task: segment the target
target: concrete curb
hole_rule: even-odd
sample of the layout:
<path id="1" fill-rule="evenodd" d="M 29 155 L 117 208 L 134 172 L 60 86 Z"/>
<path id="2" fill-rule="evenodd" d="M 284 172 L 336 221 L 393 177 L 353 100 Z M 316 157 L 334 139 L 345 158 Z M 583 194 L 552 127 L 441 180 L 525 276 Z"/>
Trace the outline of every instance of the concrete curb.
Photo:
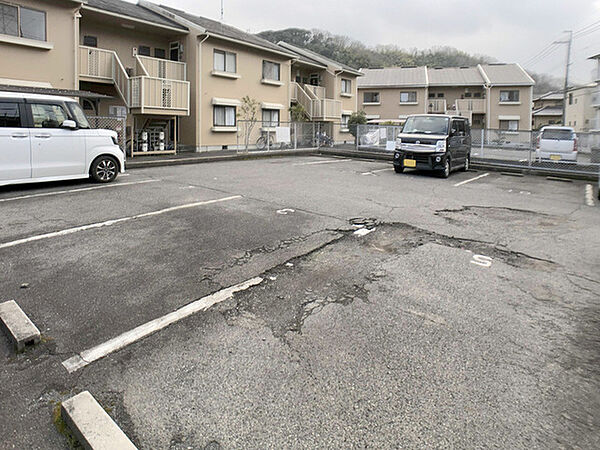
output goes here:
<path id="1" fill-rule="evenodd" d="M 38 329 L 13 299 L 0 304 L 0 325 L 14 345 L 16 349 L 17 353 L 24 351 L 26 345 L 34 345 L 40 342 L 40 333 Z"/>
<path id="2" fill-rule="evenodd" d="M 61 416 L 63 420 L 71 430 L 82 446 L 87 449 L 100 450 L 111 450 L 115 449 L 124 450 L 137 450 L 137 448 L 95 399 L 88 391 L 83 391 L 62 403 L 61 408 Z"/>
<path id="3" fill-rule="evenodd" d="M 290 150 L 259 152 L 254 152 L 241 154 L 223 155 L 195 156 L 200 154 L 189 153 L 191 155 L 187 157 L 137 161 L 134 159 L 127 160 L 125 165 L 127 170 L 142 168 L 166 166 L 192 164 L 208 163 L 213 162 L 237 160 L 259 159 L 264 158 L 288 156 L 300 156 L 314 154 L 317 152 L 318 148 L 311 148 L 309 149 Z"/>

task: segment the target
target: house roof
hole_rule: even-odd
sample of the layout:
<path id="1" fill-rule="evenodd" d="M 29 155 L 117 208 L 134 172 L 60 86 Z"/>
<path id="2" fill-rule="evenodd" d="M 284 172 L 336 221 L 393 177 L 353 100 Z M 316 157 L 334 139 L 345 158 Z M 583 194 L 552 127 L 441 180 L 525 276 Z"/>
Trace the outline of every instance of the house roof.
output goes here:
<path id="1" fill-rule="evenodd" d="M 531 86 L 535 84 L 535 82 L 519 64 L 511 63 L 512 64 L 504 63 L 493 63 L 489 64 L 481 64 L 479 66 L 489 81 L 491 85 L 502 85 L 513 86 L 518 85 L 527 86 Z"/>
<path id="2" fill-rule="evenodd" d="M 439 86 L 482 86 L 486 84 L 494 85 L 521 86 L 530 86 L 534 84 L 533 79 L 517 64 L 488 64 L 472 67 L 429 68 L 424 66 L 420 67 L 399 67 L 379 69 L 361 69 L 365 76 L 358 81 L 359 88 L 380 87 L 416 87 Z"/>
<path id="3" fill-rule="evenodd" d="M 427 68 L 428 77 L 430 86 L 471 86 L 478 85 L 483 86 L 485 81 L 477 67 L 451 67 L 449 68 Z"/>
<path id="4" fill-rule="evenodd" d="M 533 101 L 550 100 L 562 101 L 564 97 L 562 93 L 556 92 L 549 92 L 544 94 L 533 99 Z"/>
<path id="5" fill-rule="evenodd" d="M 91 99 L 108 99 L 113 97 L 107 95 L 81 90 L 61 89 L 45 87 L 29 86 L 0 85 L 0 92 L 8 94 L 0 94 L 4 96 L 9 96 L 10 94 L 17 93 L 17 96 L 24 96 L 24 94 L 32 94 L 50 96 L 55 96 L 49 98 L 56 99 L 56 96 L 73 97 Z"/>
<path id="6" fill-rule="evenodd" d="M 86 0 L 83 5 L 83 10 L 87 9 L 110 13 L 128 17 L 132 20 L 148 22 L 155 25 L 177 29 L 183 31 L 188 31 L 186 27 L 145 8 L 137 4 L 127 2 L 120 0 Z"/>
<path id="7" fill-rule="evenodd" d="M 279 46 L 257 36 L 234 27 L 205 17 L 193 15 L 183 11 L 164 5 L 160 5 L 161 8 L 198 26 L 205 30 L 209 33 L 226 38 L 244 42 L 261 48 L 279 53 L 283 53 L 292 57 L 293 56 Z"/>
<path id="8" fill-rule="evenodd" d="M 396 68 L 372 69 L 360 69 L 364 76 L 358 79 L 358 88 L 381 87 L 424 87 L 428 86 L 427 67 L 394 67 Z"/>
<path id="9" fill-rule="evenodd" d="M 357 76 L 361 76 L 363 75 L 361 71 L 339 62 L 319 54 L 307 49 L 298 47 L 280 40 L 278 45 L 289 51 L 290 51 L 299 56 L 302 61 L 307 63 L 318 64 L 325 67 L 331 67 L 336 70 L 340 70 Z"/>
<path id="10" fill-rule="evenodd" d="M 535 116 L 562 116 L 563 112 L 562 108 L 559 108 L 547 106 L 534 111 L 531 113 Z"/>

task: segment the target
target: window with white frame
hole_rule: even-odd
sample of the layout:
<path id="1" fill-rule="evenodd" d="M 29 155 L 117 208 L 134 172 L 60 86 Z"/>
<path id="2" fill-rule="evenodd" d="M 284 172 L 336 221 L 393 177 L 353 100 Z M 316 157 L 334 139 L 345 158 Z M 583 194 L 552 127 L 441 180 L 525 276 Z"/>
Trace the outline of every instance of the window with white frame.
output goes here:
<path id="1" fill-rule="evenodd" d="M 417 98 L 416 91 L 408 91 L 404 92 L 400 92 L 400 103 L 415 103 L 417 102 Z"/>
<path id="2" fill-rule="evenodd" d="M 365 92 L 363 98 L 363 103 L 379 103 L 380 101 L 380 93 L 378 92 Z"/>
<path id="3" fill-rule="evenodd" d="M 215 105 L 213 108 L 213 125 L 216 127 L 236 127 L 236 106 Z"/>
<path id="4" fill-rule="evenodd" d="M 348 124 L 349 122 L 350 115 L 344 114 L 341 117 L 341 129 L 343 130 L 347 130 L 349 126 Z"/>
<path id="5" fill-rule="evenodd" d="M 519 91 L 517 90 L 501 90 L 500 93 L 500 101 L 501 103 L 510 102 L 519 102 Z"/>
<path id="6" fill-rule="evenodd" d="M 262 109 L 262 128 L 273 128 L 279 126 L 280 115 L 280 111 L 276 109 Z"/>
<path id="7" fill-rule="evenodd" d="M 341 92 L 345 94 L 351 94 L 352 84 L 350 79 L 342 79 L 341 82 Z"/>
<path id="8" fill-rule="evenodd" d="M 4 3 L 0 3 L 0 34 L 3 34 L 42 41 L 46 41 L 46 13 L 43 11 Z"/>
<path id="9" fill-rule="evenodd" d="M 499 120 L 500 130 L 509 131 L 518 131 L 519 127 L 519 120 Z"/>
<path id="10" fill-rule="evenodd" d="M 222 72 L 235 73 L 237 72 L 237 58 L 236 53 L 219 50 L 214 50 L 214 70 Z"/>
<path id="11" fill-rule="evenodd" d="M 280 64 L 271 61 L 263 60 L 263 69 L 262 78 L 266 80 L 275 81 L 280 81 Z"/>

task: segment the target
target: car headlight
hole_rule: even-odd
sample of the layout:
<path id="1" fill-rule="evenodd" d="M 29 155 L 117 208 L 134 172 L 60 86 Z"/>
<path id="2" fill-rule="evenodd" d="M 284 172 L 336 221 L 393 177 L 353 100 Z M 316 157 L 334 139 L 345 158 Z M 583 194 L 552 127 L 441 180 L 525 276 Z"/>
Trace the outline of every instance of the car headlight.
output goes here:
<path id="1" fill-rule="evenodd" d="M 396 138 L 395 144 L 395 148 L 398 149 L 402 148 L 401 147 L 401 142 L 402 144 L 401 138 Z"/>
<path id="2" fill-rule="evenodd" d="M 438 140 L 436 143 L 436 152 L 445 152 L 446 150 L 446 140 Z"/>
<path id="3" fill-rule="evenodd" d="M 119 141 L 118 143 L 117 137 L 113 136 L 111 136 L 112 141 L 114 145 L 119 146 Z"/>

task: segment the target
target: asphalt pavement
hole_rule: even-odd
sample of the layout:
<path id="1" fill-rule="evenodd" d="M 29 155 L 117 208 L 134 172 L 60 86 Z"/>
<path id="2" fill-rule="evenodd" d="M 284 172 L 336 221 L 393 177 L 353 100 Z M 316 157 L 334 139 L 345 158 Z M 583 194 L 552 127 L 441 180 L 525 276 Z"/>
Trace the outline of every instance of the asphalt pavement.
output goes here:
<path id="1" fill-rule="evenodd" d="M 17 356 L 0 334 L 0 440 L 6 448 L 68 448 L 67 439 L 56 430 L 51 414 L 57 403 L 88 389 L 139 448 L 427 448 L 436 447 L 481 448 L 600 448 L 600 388 L 598 326 L 600 318 L 600 206 L 588 199 L 586 181 L 559 182 L 536 176 L 515 177 L 493 172 L 457 172 L 445 180 L 420 171 L 395 174 L 390 163 L 346 158 L 299 156 L 132 170 L 109 186 L 78 182 L 0 188 L 0 301 L 14 299 L 42 332 L 42 344 Z M 259 276 L 261 282 L 69 373 L 63 362 L 216 292 Z"/>

